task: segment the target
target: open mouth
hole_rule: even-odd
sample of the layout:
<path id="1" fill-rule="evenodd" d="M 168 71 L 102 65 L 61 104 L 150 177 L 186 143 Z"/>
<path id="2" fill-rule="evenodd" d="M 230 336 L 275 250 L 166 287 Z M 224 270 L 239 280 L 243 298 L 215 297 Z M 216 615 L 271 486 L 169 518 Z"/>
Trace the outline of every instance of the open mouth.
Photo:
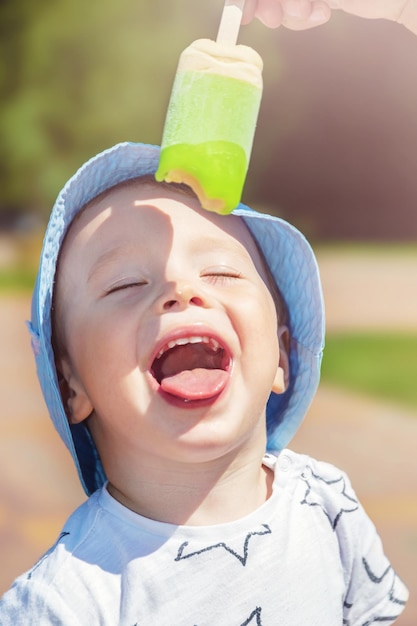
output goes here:
<path id="1" fill-rule="evenodd" d="M 162 391 L 186 402 L 198 400 L 204 400 L 217 397 L 224 389 L 229 379 L 231 360 L 229 353 L 216 339 L 208 336 L 185 336 L 168 342 L 158 353 L 152 364 L 151 373 L 160 386 Z"/>

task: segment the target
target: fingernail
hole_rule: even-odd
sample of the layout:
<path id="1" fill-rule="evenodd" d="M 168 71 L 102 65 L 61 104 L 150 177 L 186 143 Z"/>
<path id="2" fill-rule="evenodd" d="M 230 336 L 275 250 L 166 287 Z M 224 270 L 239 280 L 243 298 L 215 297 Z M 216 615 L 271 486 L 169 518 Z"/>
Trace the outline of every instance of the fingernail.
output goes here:
<path id="1" fill-rule="evenodd" d="M 318 7 L 314 8 L 310 16 L 310 20 L 313 22 L 324 22 L 328 20 L 330 16 L 328 11 L 326 11 L 323 7 Z"/>

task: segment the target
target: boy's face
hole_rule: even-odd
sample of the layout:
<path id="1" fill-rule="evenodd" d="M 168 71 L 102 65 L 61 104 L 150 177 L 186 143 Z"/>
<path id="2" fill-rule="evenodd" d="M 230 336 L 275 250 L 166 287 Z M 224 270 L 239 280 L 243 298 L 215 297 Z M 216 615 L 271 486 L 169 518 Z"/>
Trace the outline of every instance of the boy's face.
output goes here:
<path id="1" fill-rule="evenodd" d="M 242 220 L 234 216 L 220 216 L 203 211 L 196 200 L 174 189 L 136 182 L 116 188 L 90 204 L 72 225 L 61 252 L 57 284 L 57 321 L 64 350 L 58 361 L 69 388 L 67 407 L 70 421 L 75 424 L 89 417 L 89 425 L 108 477 L 123 464 L 149 463 L 153 460 L 208 461 L 251 444 L 265 446 L 265 404 L 271 389 L 281 394 L 285 389 L 287 355 L 280 353 L 274 302 L 262 277 L 262 265 L 255 244 Z"/>

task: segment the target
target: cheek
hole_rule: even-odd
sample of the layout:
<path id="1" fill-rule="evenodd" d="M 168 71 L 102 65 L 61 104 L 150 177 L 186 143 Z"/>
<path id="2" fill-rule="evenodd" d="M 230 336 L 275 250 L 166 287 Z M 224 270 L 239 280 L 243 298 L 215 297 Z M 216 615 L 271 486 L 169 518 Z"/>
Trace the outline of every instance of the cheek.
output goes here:
<path id="1" fill-rule="evenodd" d="M 256 311 L 256 317 L 263 332 L 264 333 L 277 338 L 278 324 L 278 319 L 275 304 L 272 295 L 266 286 L 262 281 L 262 285 L 258 290 L 258 292 L 253 295 L 253 305 Z"/>
<path id="2" fill-rule="evenodd" d="M 240 299 L 240 310 L 241 334 L 245 342 L 245 347 L 248 347 L 252 355 L 256 354 L 256 360 L 260 361 L 266 358 L 271 354 L 273 359 L 278 356 L 278 320 L 275 305 L 272 297 L 266 287 L 261 286 Z"/>
<path id="3" fill-rule="evenodd" d="M 101 388 L 113 385 L 123 381 L 127 381 L 132 372 L 142 370 L 144 366 L 141 362 L 139 346 L 143 344 L 143 333 L 139 327 L 137 315 L 109 315 L 107 311 L 88 316 L 79 317 L 72 325 L 72 332 L 75 339 L 72 345 L 74 358 L 81 376 L 86 380 L 99 384 Z"/>
<path id="4" fill-rule="evenodd" d="M 255 323 L 254 340 L 255 344 L 254 349 L 257 356 L 257 362 L 263 366 L 265 375 L 269 369 L 274 375 L 279 361 L 278 319 L 275 304 L 269 291 L 265 286 L 263 293 L 259 294 L 256 303 L 254 318 Z"/>
<path id="5" fill-rule="evenodd" d="M 91 318 L 78 312 L 76 316 L 68 316 L 65 328 L 66 342 L 67 347 L 70 358 L 75 367 L 82 378 L 89 379 L 93 378 L 97 375 L 103 376 L 104 366 L 111 367 L 115 359 L 110 358 L 112 354 L 117 357 L 119 351 L 117 350 L 113 340 L 114 335 L 111 331 L 111 327 L 100 320 Z"/>

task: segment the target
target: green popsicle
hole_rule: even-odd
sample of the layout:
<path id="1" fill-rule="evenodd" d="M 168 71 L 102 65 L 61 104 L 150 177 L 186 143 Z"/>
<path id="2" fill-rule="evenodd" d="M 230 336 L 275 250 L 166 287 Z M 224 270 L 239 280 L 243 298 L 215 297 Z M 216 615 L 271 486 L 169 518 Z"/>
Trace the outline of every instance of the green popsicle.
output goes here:
<path id="1" fill-rule="evenodd" d="M 221 213 L 228 213 L 236 207 L 240 200 L 247 172 L 262 92 L 262 60 L 256 52 L 247 46 L 227 45 L 204 39 L 193 43 L 181 55 L 172 91 L 163 133 L 160 162 L 156 175 L 157 180 L 186 183 L 194 190 L 204 208 Z"/>

